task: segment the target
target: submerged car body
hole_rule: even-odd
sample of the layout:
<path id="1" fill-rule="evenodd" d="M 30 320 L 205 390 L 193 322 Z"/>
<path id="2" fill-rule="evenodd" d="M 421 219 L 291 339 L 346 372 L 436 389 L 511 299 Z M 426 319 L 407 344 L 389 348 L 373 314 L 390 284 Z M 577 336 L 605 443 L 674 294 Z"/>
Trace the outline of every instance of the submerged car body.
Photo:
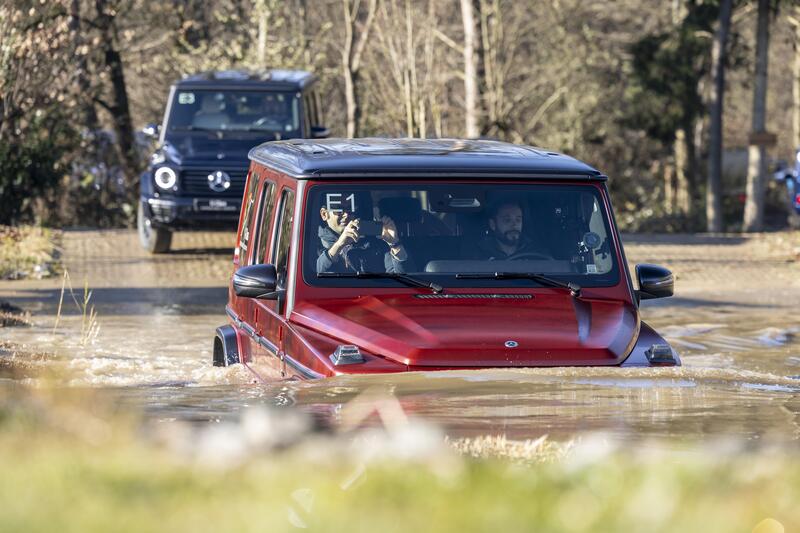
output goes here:
<path id="1" fill-rule="evenodd" d="M 611 210 L 606 177 L 586 164 L 558 153 L 493 141 L 356 139 L 297 140 L 264 143 L 250 152 L 251 165 L 242 208 L 227 309 L 230 323 L 217 329 L 213 355 L 215 365 L 242 363 L 262 379 L 317 378 L 340 374 L 497 367 L 596 366 L 652 366 L 681 364 L 672 347 L 639 317 L 639 300 L 672 295 L 673 281 L 670 271 L 653 265 L 637 265 L 639 289 L 635 291 Z"/>
<path id="2" fill-rule="evenodd" d="M 178 230 L 220 228 L 235 229 L 241 207 L 241 200 L 249 165 L 248 154 L 250 149 L 266 141 L 303 137 L 327 137 L 327 130 L 321 124 L 318 98 L 315 92 L 316 77 L 305 71 L 272 70 L 257 73 L 242 71 L 208 72 L 185 77 L 171 87 L 162 126 L 150 125 L 146 130 L 147 134 L 157 138 L 157 147 L 150 160 L 150 165 L 140 178 L 140 200 L 138 208 L 138 229 L 141 245 L 153 254 L 169 251 L 172 232 Z"/>

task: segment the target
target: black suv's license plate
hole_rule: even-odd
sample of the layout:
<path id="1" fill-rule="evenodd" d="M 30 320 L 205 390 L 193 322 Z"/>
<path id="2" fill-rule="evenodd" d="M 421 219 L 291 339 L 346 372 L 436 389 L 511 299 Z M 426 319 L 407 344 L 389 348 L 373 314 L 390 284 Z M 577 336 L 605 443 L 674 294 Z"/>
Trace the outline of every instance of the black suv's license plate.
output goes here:
<path id="1" fill-rule="evenodd" d="M 236 201 L 217 199 L 211 199 L 207 200 L 195 200 L 195 208 L 197 211 L 208 212 L 238 212 L 240 209 L 239 203 Z"/>

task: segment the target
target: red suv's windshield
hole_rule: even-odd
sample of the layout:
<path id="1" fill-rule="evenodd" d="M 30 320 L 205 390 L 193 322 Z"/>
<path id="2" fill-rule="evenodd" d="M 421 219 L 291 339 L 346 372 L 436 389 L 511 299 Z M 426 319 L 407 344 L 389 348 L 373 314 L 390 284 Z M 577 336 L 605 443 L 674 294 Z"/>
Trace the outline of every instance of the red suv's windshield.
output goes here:
<path id="1" fill-rule="evenodd" d="M 310 188 L 306 212 L 303 259 L 303 278 L 311 285 L 340 286 L 391 286 L 395 280 L 366 278 L 355 279 L 351 274 L 364 273 L 408 274 L 446 286 L 531 286 L 530 280 L 486 280 L 464 279 L 464 274 L 505 272 L 512 273 L 535 273 L 588 286 L 606 286 L 618 283 L 619 274 L 608 217 L 599 188 L 589 184 L 516 184 L 510 183 L 382 184 L 324 183 Z"/>

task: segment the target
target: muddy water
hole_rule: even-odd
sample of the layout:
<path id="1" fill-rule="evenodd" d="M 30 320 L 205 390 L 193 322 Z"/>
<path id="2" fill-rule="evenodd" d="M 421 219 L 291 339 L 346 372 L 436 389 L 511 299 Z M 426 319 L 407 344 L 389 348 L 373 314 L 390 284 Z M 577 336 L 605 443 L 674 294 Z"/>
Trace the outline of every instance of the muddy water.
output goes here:
<path id="1" fill-rule="evenodd" d="M 14 363 L 24 370 L 13 377 L 35 386 L 51 374 L 60 386 L 100 388 L 111 400 L 143 411 L 148 419 L 206 422 L 236 417 L 245 405 L 270 405 L 307 411 L 336 423 L 343 405 L 363 391 L 373 389 L 394 393 L 407 412 L 441 424 L 452 437 L 502 433 L 512 438 L 535 438 L 545 434 L 560 441 L 595 430 L 625 442 L 662 437 L 668 442 L 708 441 L 729 438 L 748 443 L 775 442 L 796 446 L 800 440 L 800 281 L 794 248 L 785 246 L 786 236 L 766 237 L 631 236 L 626 247 L 630 263 L 655 262 L 669 266 L 677 275 L 677 297 L 643 305 L 643 318 L 665 335 L 681 353 L 685 366 L 675 369 L 604 369 L 584 368 L 466 371 L 338 378 L 306 383 L 284 382 L 265 386 L 253 383 L 251 374 L 239 365 L 221 369 L 210 366 L 213 329 L 225 322 L 226 280 L 230 270 L 230 234 L 194 233 L 178 234 L 174 253 L 152 258 L 140 250 L 134 232 L 118 230 L 64 233 L 64 261 L 77 287 L 85 279 L 93 290 L 91 300 L 97 311 L 96 327 L 90 327 L 71 298 L 65 299 L 58 327 L 54 329 L 61 284 L 59 280 L 36 282 L 0 282 L 0 297 L 33 313 L 34 327 L 0 329 L 0 340 L 23 346 L 29 352 L 49 352 L 55 356 L 39 359 L 21 355 Z M 0 373 L 0 392 L 15 383 Z"/>
<path id="2" fill-rule="evenodd" d="M 681 351 L 684 367 L 676 369 L 612 369 L 578 368 L 431 372 L 399 375 L 337 378 L 308 383 L 284 382 L 265 386 L 252 382 L 252 375 L 238 365 L 223 369 L 211 367 L 210 332 L 225 319 L 203 307 L 165 305 L 147 313 L 99 316 L 100 329 L 90 338 L 80 339 L 81 315 L 64 316 L 55 332 L 47 319 L 31 329 L 7 329 L 7 340 L 50 349 L 57 357 L 46 364 L 70 387 L 101 387 L 126 404 L 143 409 L 147 417 L 159 420 L 213 421 L 235 416 L 244 405 L 266 404 L 308 411 L 335 423 L 342 405 L 369 388 L 396 394 L 407 413 L 440 423 L 452 437 L 502 433 L 511 438 L 533 438 L 546 434 L 555 439 L 568 439 L 588 431 L 599 431 L 622 441 L 657 438 L 682 441 L 728 438 L 789 444 L 800 441 L 800 316 L 792 316 L 786 309 L 665 306 L 644 310 L 645 317 Z"/>

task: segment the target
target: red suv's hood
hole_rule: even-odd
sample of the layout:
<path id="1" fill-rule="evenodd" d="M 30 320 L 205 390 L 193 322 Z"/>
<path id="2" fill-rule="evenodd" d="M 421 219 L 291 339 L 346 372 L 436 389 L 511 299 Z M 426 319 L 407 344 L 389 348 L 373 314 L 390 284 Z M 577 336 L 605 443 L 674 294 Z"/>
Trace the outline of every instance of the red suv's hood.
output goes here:
<path id="1" fill-rule="evenodd" d="M 290 320 L 348 344 L 353 344 L 368 352 L 411 366 L 455 367 L 585 365 L 611 365 L 620 363 L 630 351 L 638 334 L 639 322 L 635 308 L 627 302 L 603 300 L 578 300 L 561 291 L 540 292 L 533 299 L 465 298 L 421 298 L 412 294 L 363 296 L 355 299 L 326 300 L 318 303 L 303 302 L 296 305 Z"/>

